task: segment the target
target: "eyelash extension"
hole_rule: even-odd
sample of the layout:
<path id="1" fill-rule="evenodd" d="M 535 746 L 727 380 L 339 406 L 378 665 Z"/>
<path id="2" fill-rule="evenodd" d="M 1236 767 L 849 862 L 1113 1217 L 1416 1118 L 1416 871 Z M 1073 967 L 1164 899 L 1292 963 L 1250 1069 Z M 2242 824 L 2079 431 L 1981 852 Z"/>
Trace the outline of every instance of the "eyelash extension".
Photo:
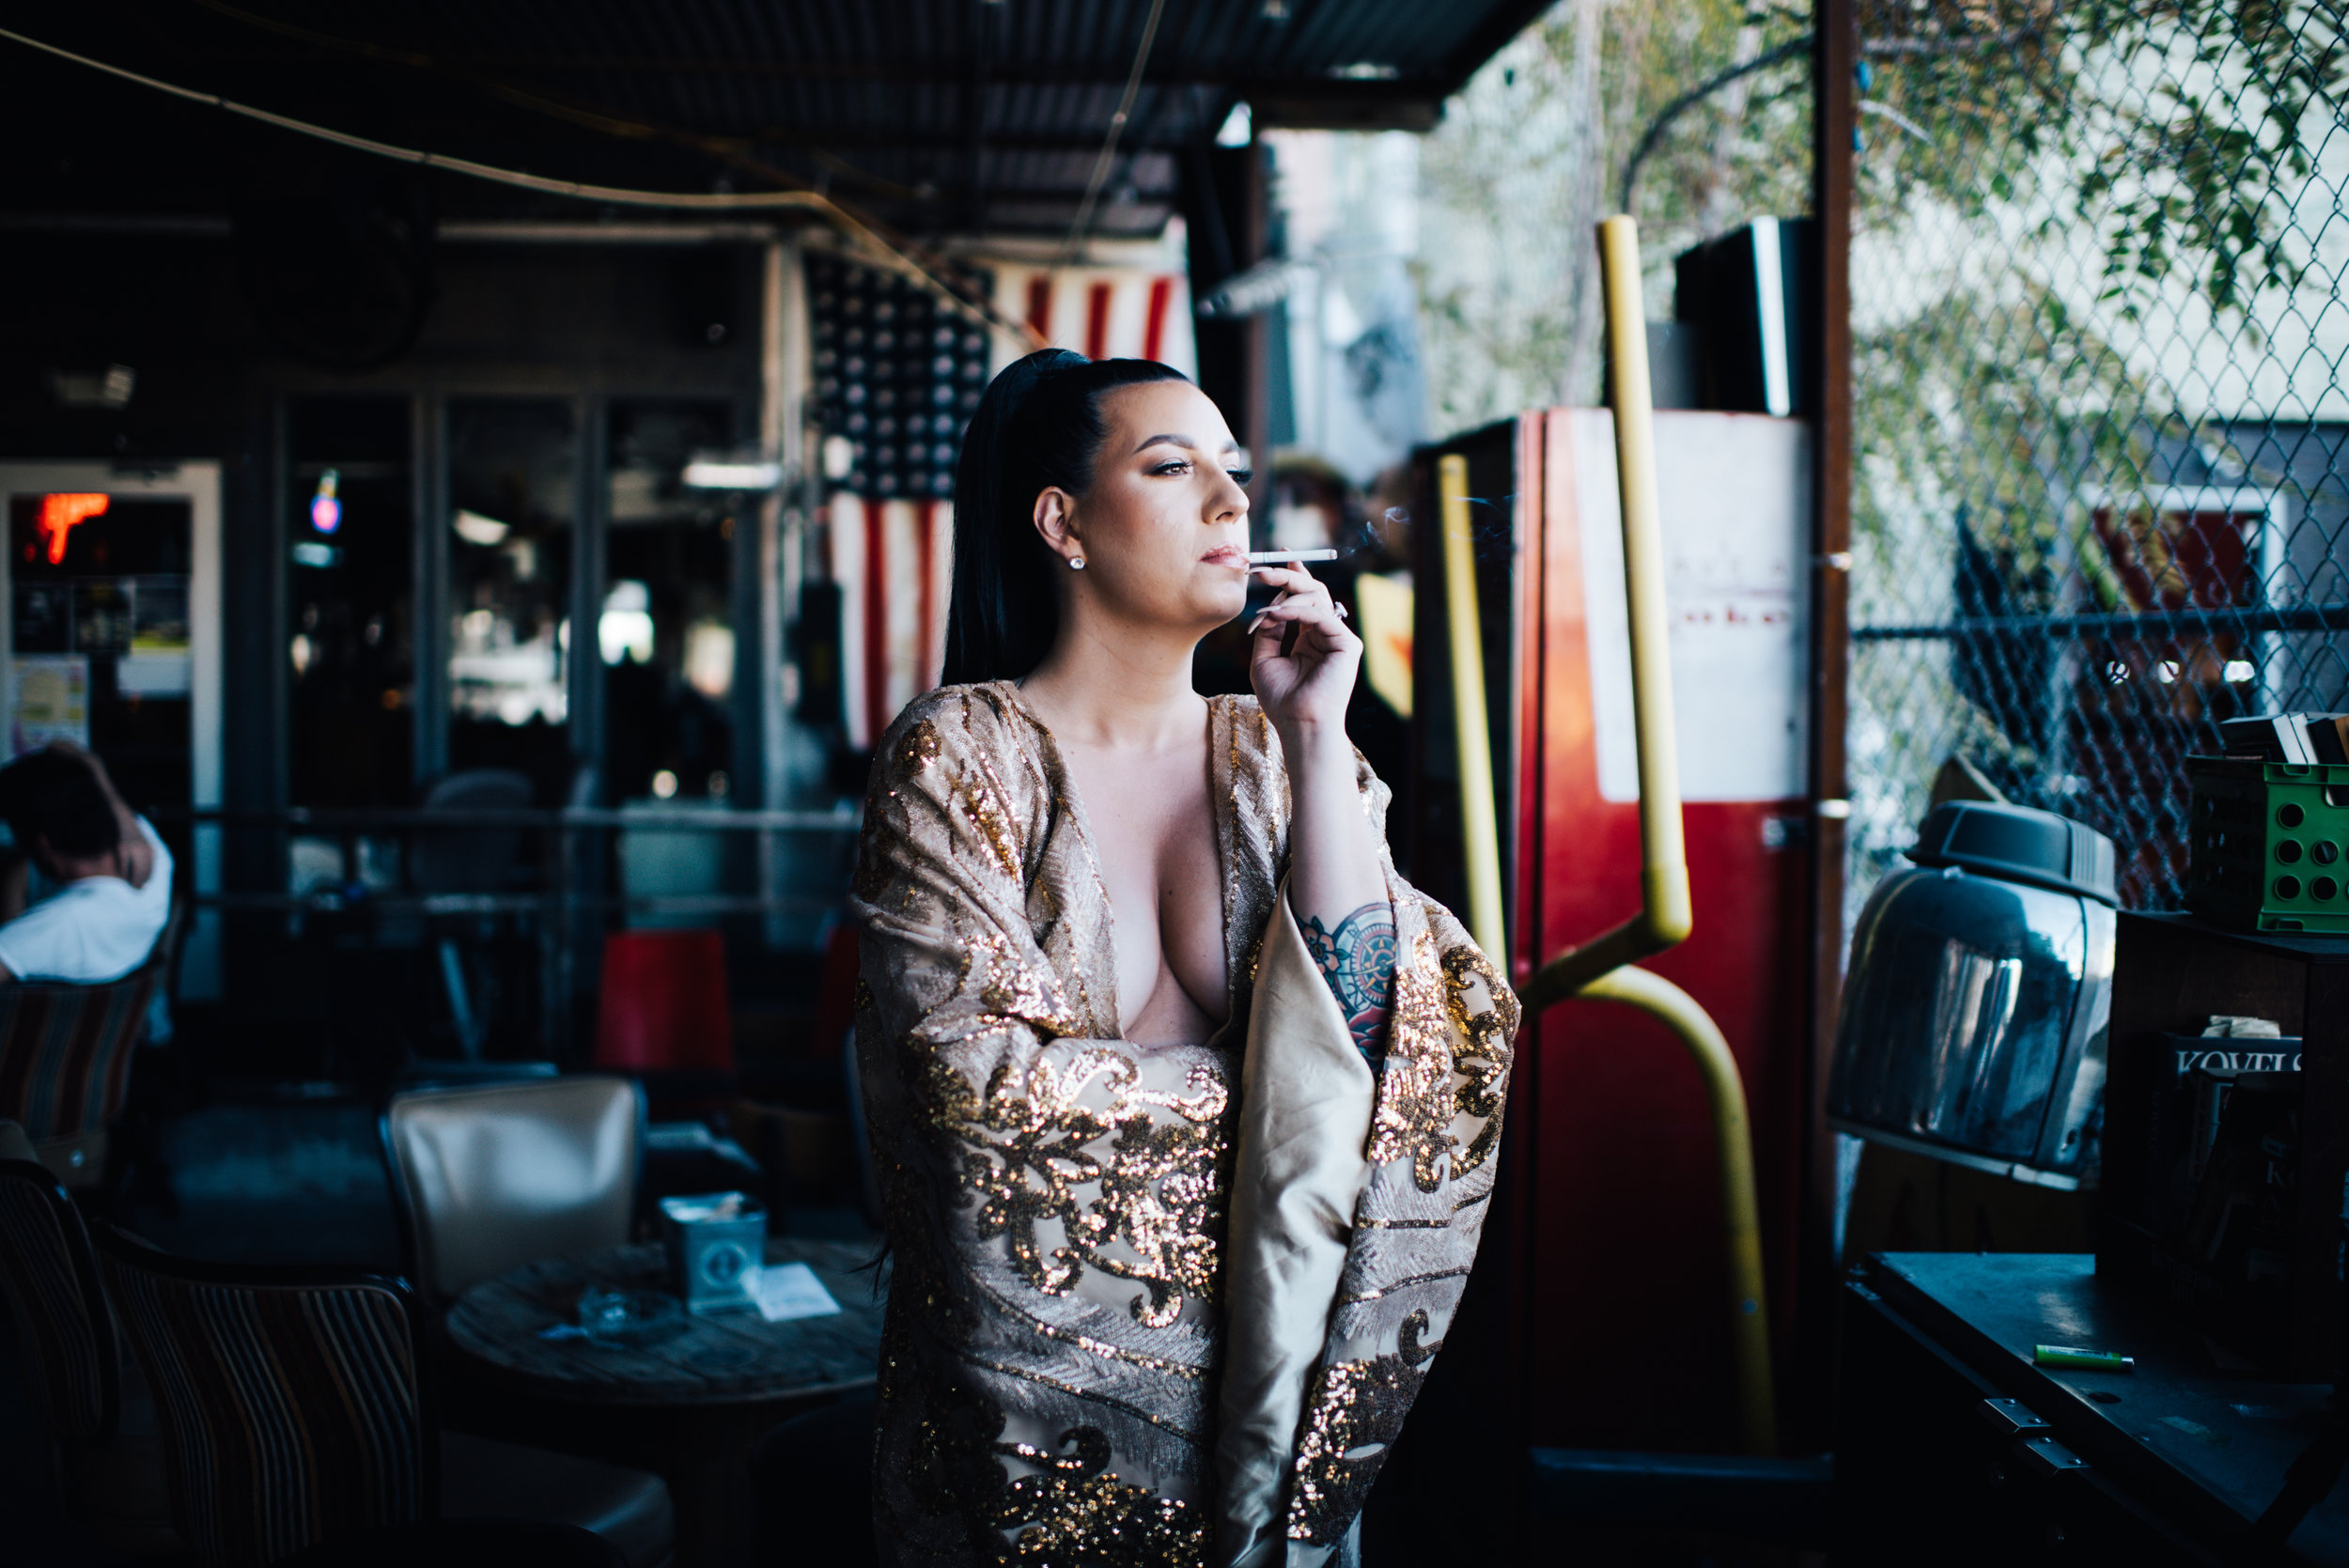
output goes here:
<path id="1" fill-rule="evenodd" d="M 1236 484 L 1244 489 L 1251 485 L 1254 477 L 1253 468 L 1226 469 L 1227 475 Z M 1171 459 L 1153 468 L 1150 472 L 1155 475 L 1169 475 L 1190 466 L 1188 459 Z"/>

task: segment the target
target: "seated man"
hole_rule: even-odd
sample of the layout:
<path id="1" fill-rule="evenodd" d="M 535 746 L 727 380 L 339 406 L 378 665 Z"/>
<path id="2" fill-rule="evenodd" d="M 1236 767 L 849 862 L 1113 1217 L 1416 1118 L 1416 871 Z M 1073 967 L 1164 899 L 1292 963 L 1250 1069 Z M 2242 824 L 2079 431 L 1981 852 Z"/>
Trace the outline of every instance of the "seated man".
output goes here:
<path id="1" fill-rule="evenodd" d="M 0 818 L 8 822 L 21 858 L 0 877 L 0 981 L 100 983 L 122 979 L 144 964 L 165 927 L 171 910 L 172 858 L 153 828 L 122 802 L 99 758 L 78 748 L 55 744 L 0 768 Z M 26 908 L 26 858 L 59 888 Z"/>

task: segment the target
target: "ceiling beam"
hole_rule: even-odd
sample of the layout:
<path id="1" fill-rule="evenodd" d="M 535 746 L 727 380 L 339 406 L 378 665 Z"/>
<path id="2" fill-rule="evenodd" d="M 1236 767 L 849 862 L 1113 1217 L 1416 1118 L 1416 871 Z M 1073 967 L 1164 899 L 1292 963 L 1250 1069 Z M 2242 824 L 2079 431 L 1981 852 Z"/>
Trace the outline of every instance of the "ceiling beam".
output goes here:
<path id="1" fill-rule="evenodd" d="M 1254 124 L 1260 129 L 1346 131 L 1402 131 L 1419 132 L 1432 131 L 1442 118 L 1442 97 L 1431 94 L 1400 95 L 1334 92 L 1328 90 L 1336 84 L 1322 84 L 1315 89 L 1294 91 L 1265 91 L 1249 95 Z"/>
<path id="2" fill-rule="evenodd" d="M 1050 133 L 985 132 L 982 138 L 972 138 L 966 126 L 940 127 L 926 132 L 898 128 L 855 128 L 831 122 L 820 128 L 806 129 L 786 126 L 767 126 L 740 133 L 735 139 L 770 148 L 806 147 L 832 150 L 927 150 L 950 148 L 968 154 L 975 145 L 990 155 L 1009 153 L 1097 153 L 1106 131 L 1093 133 Z M 1177 152 L 1202 132 L 1193 126 L 1189 135 L 1177 135 L 1160 127 L 1146 136 L 1135 135 L 1120 141 L 1121 149 L 1172 154 Z"/>
<path id="3" fill-rule="evenodd" d="M 1026 187 L 989 183 L 988 194 L 990 207 L 1003 203 L 1028 204 L 1064 202 L 1073 210 L 1081 203 L 1084 193 L 1083 187 L 1037 185 Z M 1163 205 L 1174 201 L 1179 194 L 1174 186 L 1136 190 L 1136 206 Z M 902 198 L 885 198 L 878 203 L 869 201 L 864 205 L 892 205 L 909 209 L 924 203 Z M 931 203 L 949 199 L 955 193 L 941 191 L 927 199 Z M 1105 205 L 1103 210 L 1114 210 Z"/>
<path id="4" fill-rule="evenodd" d="M 857 82 L 882 85 L 965 85 L 972 72 L 969 59 L 912 60 L 749 60 L 734 58 L 437 55 L 439 68 L 522 86 L 533 74 L 706 75 L 801 82 Z M 1255 74 L 1246 60 L 1236 60 L 1227 72 L 1211 61 L 1157 61 L 1145 68 L 1142 81 L 1147 87 L 1205 88 L 1212 92 L 1299 91 L 1312 89 L 1412 97 L 1453 91 L 1441 75 L 1417 71 L 1384 80 L 1362 80 L 1320 73 Z M 1104 74 L 1087 74 L 1086 65 L 1027 60 L 996 59 L 988 72 L 993 84 L 1122 92 L 1127 76 L 1114 61 Z M 321 56 L 318 52 L 288 49 L 205 49 L 187 52 L 194 62 L 231 70 L 249 69 L 272 80 L 285 80 L 286 71 L 314 68 Z"/>

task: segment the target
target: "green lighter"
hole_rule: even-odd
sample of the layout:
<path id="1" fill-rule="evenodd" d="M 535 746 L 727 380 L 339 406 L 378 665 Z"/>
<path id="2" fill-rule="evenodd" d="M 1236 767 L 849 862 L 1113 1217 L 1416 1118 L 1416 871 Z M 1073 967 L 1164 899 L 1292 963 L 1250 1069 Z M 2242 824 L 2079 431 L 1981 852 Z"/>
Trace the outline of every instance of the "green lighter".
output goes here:
<path id="1" fill-rule="evenodd" d="M 2034 1348 L 2034 1363 L 2039 1366 L 2093 1370 L 2129 1372 L 2134 1370 L 2134 1358 L 2118 1353 L 2068 1346 L 2039 1344 Z"/>

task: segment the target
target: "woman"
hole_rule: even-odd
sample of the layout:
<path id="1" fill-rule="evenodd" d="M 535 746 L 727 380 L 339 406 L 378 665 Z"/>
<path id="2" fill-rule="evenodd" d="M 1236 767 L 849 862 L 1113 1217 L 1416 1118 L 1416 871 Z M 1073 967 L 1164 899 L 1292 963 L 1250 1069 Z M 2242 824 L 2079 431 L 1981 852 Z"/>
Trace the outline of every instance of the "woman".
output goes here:
<path id="1" fill-rule="evenodd" d="M 861 1078 L 895 1260 L 881 1375 L 875 1509 L 883 1559 L 895 1564 L 1311 1562 L 1351 1559 L 1353 1521 L 1457 1302 L 1491 1186 L 1516 1002 L 1455 920 L 1395 877 L 1383 844 L 1387 790 L 1358 762 L 1342 724 L 1361 646 L 1306 571 L 1255 567 L 1281 594 L 1254 625 L 1251 698 L 1201 699 L 1190 683 L 1194 644 L 1245 606 L 1248 504 L 1235 442 L 1214 404 L 1167 366 L 1045 351 L 997 378 L 964 439 L 944 686 L 911 704 L 879 745 L 853 900 L 863 932 L 857 1033 Z"/>

